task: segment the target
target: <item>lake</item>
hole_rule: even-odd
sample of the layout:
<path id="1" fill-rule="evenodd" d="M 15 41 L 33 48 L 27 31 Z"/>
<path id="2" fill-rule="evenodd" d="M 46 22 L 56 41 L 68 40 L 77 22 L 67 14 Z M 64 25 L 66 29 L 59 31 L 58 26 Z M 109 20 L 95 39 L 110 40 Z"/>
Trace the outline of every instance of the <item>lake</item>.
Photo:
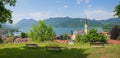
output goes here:
<path id="1" fill-rule="evenodd" d="M 59 35 L 66 33 L 67 34 L 71 34 L 71 31 L 73 31 L 73 32 L 77 30 L 84 30 L 84 28 L 80 27 L 82 28 L 54 28 L 54 29 L 56 33 L 57 34 L 61 34 Z M 98 27 L 94 29 L 97 29 L 98 32 L 102 32 L 102 28 Z M 93 28 L 89 28 L 89 30 L 91 29 Z"/>
<path id="2" fill-rule="evenodd" d="M 71 34 L 71 31 L 75 32 L 73 31 L 78 30 L 84 30 L 84 28 L 82 27 L 80 28 L 53 28 L 56 34 L 59 35 L 66 33 L 67 34 Z M 20 31 L 28 33 L 26 32 L 29 32 L 30 28 L 31 27 L 23 27 L 25 28 L 21 28 Z M 102 28 L 100 27 L 95 27 L 95 30 L 96 28 L 98 32 L 102 32 Z M 19 32 L 15 32 L 14 35 L 19 35 L 21 33 Z M 89 30 L 93 28 L 88 28 Z"/>

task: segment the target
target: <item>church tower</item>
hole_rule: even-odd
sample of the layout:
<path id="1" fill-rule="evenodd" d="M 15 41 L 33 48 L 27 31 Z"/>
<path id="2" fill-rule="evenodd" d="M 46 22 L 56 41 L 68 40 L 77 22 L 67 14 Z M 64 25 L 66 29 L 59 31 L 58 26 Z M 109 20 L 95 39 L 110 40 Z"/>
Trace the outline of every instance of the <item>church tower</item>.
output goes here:
<path id="1" fill-rule="evenodd" d="M 87 16 L 85 19 L 84 31 L 87 35 L 88 32 L 88 27 Z"/>

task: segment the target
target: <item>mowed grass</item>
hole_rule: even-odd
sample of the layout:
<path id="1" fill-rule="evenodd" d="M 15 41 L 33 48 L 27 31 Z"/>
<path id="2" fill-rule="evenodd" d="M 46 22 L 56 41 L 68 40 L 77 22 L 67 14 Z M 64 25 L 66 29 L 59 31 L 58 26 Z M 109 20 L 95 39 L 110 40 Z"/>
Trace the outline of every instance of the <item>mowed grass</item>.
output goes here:
<path id="1" fill-rule="evenodd" d="M 105 48 L 91 48 L 89 44 L 90 43 L 84 43 L 86 44 L 81 43 L 77 44 L 77 43 L 73 45 L 63 44 L 59 44 L 51 42 L 43 42 L 41 43 L 35 43 L 37 44 L 38 44 L 39 47 L 37 48 L 29 48 L 25 47 L 25 44 L 27 43 L 13 44 L 0 44 L 0 58 L 120 58 L 120 45 L 116 45 L 108 44 L 105 45 Z M 47 51 L 45 48 L 45 46 L 58 46 L 63 47 L 62 51 L 58 52 L 59 51 Z M 32 42 L 30 43 L 34 43 L 35 42 Z"/>

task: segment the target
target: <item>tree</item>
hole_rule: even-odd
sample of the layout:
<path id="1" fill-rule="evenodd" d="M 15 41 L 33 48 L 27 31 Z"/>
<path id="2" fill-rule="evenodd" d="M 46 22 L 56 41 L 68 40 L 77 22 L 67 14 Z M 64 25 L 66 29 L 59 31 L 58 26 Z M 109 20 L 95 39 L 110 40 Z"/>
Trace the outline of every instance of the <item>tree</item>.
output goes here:
<path id="1" fill-rule="evenodd" d="M 20 35 L 22 39 L 23 38 L 26 38 L 27 36 L 27 34 L 23 32 L 22 31 Z"/>
<path id="2" fill-rule="evenodd" d="M 54 39 L 56 34 L 55 33 L 52 27 L 53 26 L 47 25 L 46 24 L 44 21 L 40 20 L 38 24 L 33 26 L 31 30 L 29 31 L 28 36 L 30 38 L 33 40 L 40 41 L 53 40 Z"/>
<path id="3" fill-rule="evenodd" d="M 63 40 L 68 40 L 68 37 L 66 33 L 64 33 L 63 38 Z"/>
<path id="4" fill-rule="evenodd" d="M 12 14 L 11 16 L 12 11 L 6 8 L 5 5 L 8 4 L 10 6 L 15 6 L 16 0 L 0 0 L 0 23 L 5 23 L 7 22 L 12 23 L 13 22 L 11 18 L 12 18 Z M 1 35 L 0 33 L 0 40 L 2 40 Z M 1 24 L 0 25 L 1 28 Z"/>
<path id="5" fill-rule="evenodd" d="M 7 4 L 10 6 L 15 6 L 15 4 L 16 0 L 0 0 L 0 23 L 4 23 L 7 22 L 12 23 L 13 22 L 11 18 L 12 18 L 12 14 L 11 16 L 12 11 L 6 8 L 5 7 L 6 3 Z"/>
<path id="6" fill-rule="evenodd" d="M 111 37 L 109 38 L 113 39 L 117 39 L 118 35 L 119 37 L 120 31 L 120 26 L 117 25 L 113 27 L 111 31 Z"/>
<path id="7" fill-rule="evenodd" d="M 114 9 L 115 14 L 113 15 L 120 17 L 120 3 L 116 5 Z"/>

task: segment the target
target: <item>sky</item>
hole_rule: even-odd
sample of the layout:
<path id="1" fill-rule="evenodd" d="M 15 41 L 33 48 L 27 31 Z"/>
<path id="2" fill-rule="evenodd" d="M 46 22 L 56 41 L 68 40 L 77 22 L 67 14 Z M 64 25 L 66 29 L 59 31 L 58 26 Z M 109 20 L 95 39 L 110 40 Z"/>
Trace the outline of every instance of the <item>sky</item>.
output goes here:
<path id="1" fill-rule="evenodd" d="M 114 18 L 114 16 L 112 15 L 114 15 L 113 11 L 115 6 L 120 2 L 120 0 L 17 0 L 16 4 L 17 5 L 13 7 L 7 6 L 6 6 L 7 8 L 13 11 L 12 14 L 13 18 L 12 18 L 14 22 L 12 23 L 14 24 L 23 19 L 29 19 L 42 20 L 52 17 L 52 18 L 57 17 L 64 17 L 79 18 L 83 18 L 87 17 L 89 19 L 104 20 L 110 18 Z"/>

